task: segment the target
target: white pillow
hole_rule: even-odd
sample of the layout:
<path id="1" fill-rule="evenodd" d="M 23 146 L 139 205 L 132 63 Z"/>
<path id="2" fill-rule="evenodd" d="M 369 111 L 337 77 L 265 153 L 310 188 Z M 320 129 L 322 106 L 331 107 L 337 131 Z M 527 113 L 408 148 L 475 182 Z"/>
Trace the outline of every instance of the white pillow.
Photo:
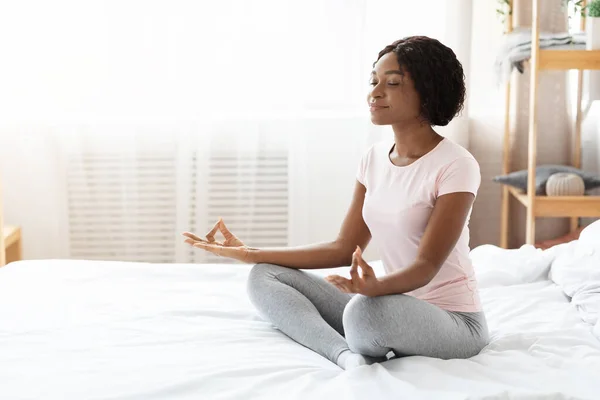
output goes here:
<path id="1" fill-rule="evenodd" d="M 600 251 L 600 220 L 598 220 L 585 227 L 582 231 L 579 238 L 579 242 L 584 242 L 588 243 Z"/>
<path id="2" fill-rule="evenodd" d="M 504 249 L 491 244 L 478 246 L 469 253 L 473 264 L 478 285 L 480 288 L 499 286 L 506 286 L 527 283 L 547 279 L 550 265 L 554 258 L 554 249 L 545 250 L 537 249 L 533 246 L 529 245 L 525 245 L 518 249 Z"/>
<path id="3" fill-rule="evenodd" d="M 560 251 L 556 251 L 556 256 L 551 266 L 550 278 L 561 287 L 565 294 L 571 298 L 571 302 L 576 305 L 582 319 L 590 324 L 596 324 L 600 316 L 600 221 L 596 221 L 583 230 L 579 239 L 561 246 Z"/>

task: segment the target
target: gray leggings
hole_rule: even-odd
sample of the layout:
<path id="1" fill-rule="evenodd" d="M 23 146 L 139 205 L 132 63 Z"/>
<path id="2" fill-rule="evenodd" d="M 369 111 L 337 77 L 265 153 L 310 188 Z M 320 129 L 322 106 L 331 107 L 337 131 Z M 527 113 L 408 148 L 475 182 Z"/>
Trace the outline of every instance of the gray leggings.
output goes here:
<path id="1" fill-rule="evenodd" d="M 339 354 L 348 349 L 356 353 L 385 360 L 385 356 L 391 351 L 398 357 L 416 355 L 446 359 L 471 357 L 477 355 L 488 342 L 488 332 L 485 317 L 482 312 L 471 313 L 446 311 L 425 301 L 404 294 L 370 297 L 358 294 L 353 295 L 342 292 L 319 276 L 302 270 L 262 263 L 254 266 L 250 272 L 247 287 L 250 300 L 263 318 L 269 321 L 278 329 L 295 341 L 336 363 Z"/>

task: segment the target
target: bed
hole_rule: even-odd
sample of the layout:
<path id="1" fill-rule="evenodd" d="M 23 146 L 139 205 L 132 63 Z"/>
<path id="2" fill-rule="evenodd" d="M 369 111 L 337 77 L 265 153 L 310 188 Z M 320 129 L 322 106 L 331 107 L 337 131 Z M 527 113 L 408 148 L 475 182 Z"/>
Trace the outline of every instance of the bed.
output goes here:
<path id="1" fill-rule="evenodd" d="M 251 266 L 235 264 L 219 265 L 161 264 L 67 260 L 42 260 L 14 262 L 0 269 L 0 396 L 1 400 L 26 399 L 104 399 L 108 400 L 201 399 L 600 399 L 600 339 L 594 335 L 594 325 L 582 318 L 581 310 L 566 293 L 558 272 L 550 273 L 555 254 L 527 247 L 511 251 L 483 245 L 472 252 L 481 284 L 481 293 L 492 337 L 491 343 L 477 356 L 467 360 L 443 360 L 420 357 L 407 357 L 345 371 L 315 353 L 292 341 L 259 317 L 246 297 L 245 281 Z M 332 271 L 321 270 L 315 273 L 326 275 Z M 380 262 L 373 266 L 381 271 Z"/>

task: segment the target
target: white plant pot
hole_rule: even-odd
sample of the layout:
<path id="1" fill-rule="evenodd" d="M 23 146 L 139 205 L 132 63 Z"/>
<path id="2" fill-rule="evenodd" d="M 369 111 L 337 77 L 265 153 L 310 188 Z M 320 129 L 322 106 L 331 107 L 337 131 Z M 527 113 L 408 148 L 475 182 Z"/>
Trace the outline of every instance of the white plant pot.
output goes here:
<path id="1" fill-rule="evenodd" d="M 586 17 L 586 50 L 600 50 L 600 17 Z M 584 82 L 584 93 L 587 93 L 587 97 L 589 102 L 596 100 L 600 100 L 600 71 L 591 71 L 585 71 L 586 79 Z"/>

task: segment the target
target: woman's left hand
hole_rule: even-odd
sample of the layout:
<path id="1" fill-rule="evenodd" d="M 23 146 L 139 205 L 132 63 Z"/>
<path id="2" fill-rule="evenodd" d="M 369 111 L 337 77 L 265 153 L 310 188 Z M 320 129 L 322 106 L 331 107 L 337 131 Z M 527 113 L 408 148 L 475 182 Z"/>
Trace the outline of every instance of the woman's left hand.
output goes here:
<path id="1" fill-rule="evenodd" d="M 328 282 L 335 286 L 344 293 L 356 293 L 368 296 L 377 296 L 381 293 L 382 283 L 375 275 L 373 268 L 362 258 L 362 252 L 358 246 L 353 254 L 350 272 L 351 280 L 338 275 L 330 275 L 325 278 Z M 362 269 L 362 276 L 359 275 L 358 268 Z"/>

